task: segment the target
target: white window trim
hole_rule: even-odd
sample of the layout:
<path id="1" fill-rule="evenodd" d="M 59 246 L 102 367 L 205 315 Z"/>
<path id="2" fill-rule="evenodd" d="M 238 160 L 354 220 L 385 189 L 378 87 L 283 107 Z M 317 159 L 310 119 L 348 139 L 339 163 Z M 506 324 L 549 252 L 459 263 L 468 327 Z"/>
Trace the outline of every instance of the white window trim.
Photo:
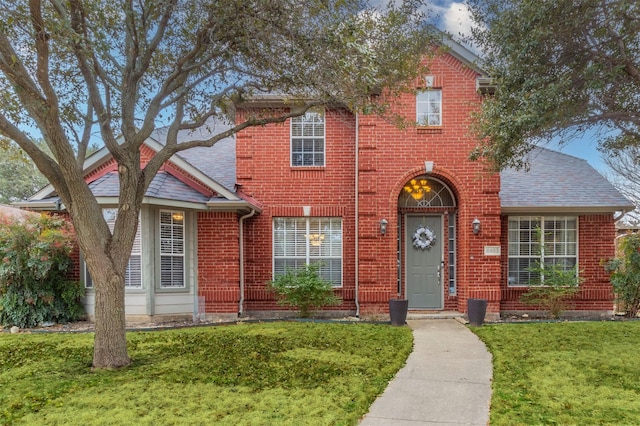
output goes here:
<path id="1" fill-rule="evenodd" d="M 159 242 L 158 246 L 159 254 L 159 273 L 158 280 L 160 289 L 165 290 L 177 289 L 181 290 L 187 288 L 186 277 L 186 272 L 187 268 L 185 255 L 187 247 L 186 246 L 186 211 L 161 209 L 158 213 L 158 232 Z M 163 223 L 162 222 L 162 213 L 168 213 L 172 216 L 176 214 L 182 215 L 182 253 L 163 253 L 162 246 L 162 236 L 161 231 Z M 163 285 L 162 272 L 162 257 L 182 258 L 183 269 L 182 278 L 182 285 Z M 170 226 L 174 226 L 172 222 Z M 171 239 L 173 242 L 173 234 Z"/>
<path id="2" fill-rule="evenodd" d="M 311 110 L 303 115 L 301 116 L 290 118 L 290 167 L 294 168 L 315 167 L 326 167 L 326 111 L 321 109 Z M 301 164 L 294 164 L 293 157 L 294 159 L 294 154 L 293 147 L 294 139 L 303 139 L 322 140 L 323 144 L 323 160 L 321 165 L 311 164 L 304 164 L 304 156 Z M 323 124 L 323 136 L 294 136 L 293 127 L 297 120 L 301 120 L 303 127 L 309 113 L 318 113 L 322 114 Z"/>
<path id="3" fill-rule="evenodd" d="M 272 217 L 272 276 L 275 277 L 276 273 L 276 259 L 292 259 L 296 256 L 276 256 L 275 221 L 279 219 L 304 219 L 306 224 L 305 235 L 309 235 L 311 231 L 310 226 L 310 221 L 313 219 L 328 219 L 326 220 L 337 219 L 340 223 L 340 233 L 341 239 L 340 256 L 324 256 L 321 258 L 312 258 L 310 255 L 311 239 L 307 237 L 305 244 L 305 253 L 304 260 L 306 265 L 316 261 L 321 261 L 324 259 L 340 259 L 340 266 L 341 270 L 340 275 L 340 281 L 338 284 L 332 283 L 333 288 L 342 288 L 344 281 L 344 221 L 342 217 Z"/>
<path id="4" fill-rule="evenodd" d="M 532 215 L 530 216 L 508 216 L 507 221 L 510 221 L 514 219 L 527 219 L 529 220 L 538 219 L 541 225 L 542 240 L 540 244 L 544 244 L 544 233 L 545 235 L 544 222 L 547 220 L 553 220 L 553 218 L 563 218 L 564 220 L 571 219 L 575 220 L 576 226 L 575 233 L 576 231 L 576 239 L 575 243 L 576 247 L 576 254 L 571 256 L 556 256 L 550 255 L 545 258 L 575 258 L 575 263 L 576 271 L 579 270 L 579 242 L 580 238 L 579 231 L 579 217 L 568 215 L 563 216 L 557 215 Z M 509 264 L 509 260 L 513 258 L 532 258 L 535 256 L 515 255 L 511 255 L 509 252 L 509 244 L 510 242 L 509 235 L 507 235 L 507 286 L 513 288 L 528 288 L 529 284 L 511 284 L 509 281 L 510 273 Z M 545 259 L 544 253 L 537 258 L 543 263 Z M 507 233 L 509 233 L 508 226 L 507 228 Z"/>
<path id="5" fill-rule="evenodd" d="M 442 127 L 443 120 L 442 101 L 442 88 L 427 88 L 427 89 L 418 91 L 416 98 L 416 121 L 419 127 Z M 438 106 L 439 110 L 437 114 L 439 117 L 439 124 L 430 124 L 428 119 L 429 115 L 436 115 L 436 113 L 430 112 L 431 99 L 428 96 L 428 100 L 419 101 L 420 95 L 429 93 L 440 93 Z M 427 105 L 427 112 L 422 114 L 418 113 L 418 105 L 425 104 Z"/>

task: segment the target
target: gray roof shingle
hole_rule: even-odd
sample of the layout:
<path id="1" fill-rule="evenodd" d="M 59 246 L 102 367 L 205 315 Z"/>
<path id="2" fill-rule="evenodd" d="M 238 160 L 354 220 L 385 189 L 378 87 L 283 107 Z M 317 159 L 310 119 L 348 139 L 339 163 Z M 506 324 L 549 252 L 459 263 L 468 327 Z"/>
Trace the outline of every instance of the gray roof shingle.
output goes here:
<path id="1" fill-rule="evenodd" d="M 509 209 L 528 208 L 532 210 L 569 209 L 582 210 L 586 212 L 593 211 L 616 211 L 633 209 L 633 204 L 627 199 L 609 182 L 584 160 L 562 153 L 544 148 L 537 147 L 529 153 L 528 159 L 530 167 L 528 171 L 521 170 L 507 169 L 501 172 L 501 185 L 500 196 L 502 209 Z"/>
<path id="2" fill-rule="evenodd" d="M 154 177 L 147 190 L 145 196 L 162 199 L 188 202 L 203 203 L 209 202 L 209 197 L 197 191 L 168 173 L 161 171 Z M 119 178 L 117 172 L 110 172 L 92 182 L 89 186 L 95 197 L 117 197 L 119 194 Z"/>
<path id="3" fill-rule="evenodd" d="M 197 147 L 180 152 L 175 154 L 230 191 L 235 192 L 236 175 L 235 146 L 235 137 L 229 137 L 218 141 L 213 147 Z M 215 121 L 209 120 L 206 125 L 194 131 L 181 131 L 178 135 L 178 143 L 193 140 L 202 140 L 229 129 L 231 125 Z M 152 136 L 161 144 L 165 144 L 168 128 L 156 129 Z"/>

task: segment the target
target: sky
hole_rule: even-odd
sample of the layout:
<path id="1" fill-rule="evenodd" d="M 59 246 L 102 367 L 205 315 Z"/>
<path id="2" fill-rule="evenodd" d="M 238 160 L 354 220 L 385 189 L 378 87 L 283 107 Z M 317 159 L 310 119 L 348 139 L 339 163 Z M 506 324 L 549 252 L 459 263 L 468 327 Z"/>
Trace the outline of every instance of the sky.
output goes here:
<path id="1" fill-rule="evenodd" d="M 462 34 L 469 35 L 472 21 L 468 10 L 464 3 L 447 0 L 436 0 L 430 5 L 437 15 L 436 26 L 440 29 L 448 32 L 454 35 Z M 606 174 L 608 170 L 602 159 L 601 154 L 596 150 L 597 142 L 595 133 L 588 133 L 579 138 L 575 138 L 563 146 L 559 146 L 558 143 L 553 142 L 544 147 L 587 160 L 589 164 L 602 174 Z"/>

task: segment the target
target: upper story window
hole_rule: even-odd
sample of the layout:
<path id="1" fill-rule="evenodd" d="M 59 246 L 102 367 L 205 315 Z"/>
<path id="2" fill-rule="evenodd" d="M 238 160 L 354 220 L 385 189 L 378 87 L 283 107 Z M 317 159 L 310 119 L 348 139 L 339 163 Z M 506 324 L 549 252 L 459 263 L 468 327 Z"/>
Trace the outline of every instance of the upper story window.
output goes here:
<path id="1" fill-rule="evenodd" d="M 291 118 L 291 166 L 297 167 L 312 166 L 325 166 L 325 115 L 323 110 L 312 110 L 299 117 Z"/>
<path id="2" fill-rule="evenodd" d="M 416 98 L 416 120 L 419 126 L 442 126 L 442 89 L 428 89 L 426 90 L 418 91 Z"/>
<path id="3" fill-rule="evenodd" d="M 521 216 L 517 217 L 509 217 L 508 226 L 508 285 L 513 286 L 527 286 L 532 281 L 542 280 L 544 283 L 544 277 L 540 277 L 529 269 L 537 264 L 548 265 L 553 264 L 562 266 L 564 270 L 569 270 L 577 265 L 577 256 L 578 234 L 576 217 L 551 216 L 534 217 Z"/>

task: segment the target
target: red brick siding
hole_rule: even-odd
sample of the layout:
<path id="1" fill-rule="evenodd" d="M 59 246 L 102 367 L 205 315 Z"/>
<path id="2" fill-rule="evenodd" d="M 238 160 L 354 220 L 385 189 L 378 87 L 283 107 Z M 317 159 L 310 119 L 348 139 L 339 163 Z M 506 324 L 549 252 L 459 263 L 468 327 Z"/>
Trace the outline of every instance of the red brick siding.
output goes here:
<path id="1" fill-rule="evenodd" d="M 217 313 L 237 313 L 239 308 L 240 269 L 239 258 L 239 221 L 236 213 L 199 212 L 197 228 L 198 237 L 198 295 L 205 298 L 205 311 Z"/>
<path id="2" fill-rule="evenodd" d="M 246 258 L 246 311 L 281 309 L 266 288 L 266 283 L 272 279 L 272 217 L 294 217 L 303 216 L 303 206 L 311 206 L 311 217 L 338 217 L 342 219 L 343 237 L 343 287 L 336 290 L 336 294 L 344 299 L 344 304 L 329 309 L 355 309 L 354 253 L 355 225 L 353 201 L 355 197 L 355 162 L 355 116 L 343 110 L 326 111 L 326 150 L 325 167 L 290 167 L 290 122 L 273 125 L 246 129 L 237 136 L 237 177 L 244 193 L 259 200 L 263 206 L 262 213 L 247 221 L 245 230 Z"/>
<path id="3" fill-rule="evenodd" d="M 311 216 L 325 216 L 319 209 L 340 207 L 344 234 L 344 295 L 347 301 L 342 309 L 354 306 L 352 298 L 355 288 L 355 236 L 358 231 L 359 245 L 358 261 L 359 297 L 364 312 L 386 310 L 388 298 L 397 297 L 397 251 L 398 197 L 406 181 L 423 173 L 425 160 L 435 161 L 433 176 L 447 183 L 457 196 L 457 296 L 449 297 L 446 282 L 443 288 L 445 295 L 445 309 L 465 310 L 467 296 L 489 298 L 489 312 L 498 312 L 500 296 L 500 257 L 483 256 L 483 245 L 500 245 L 499 175 L 485 172 L 482 164 L 469 161 L 468 157 L 476 142 L 469 136 L 470 113 L 480 105 L 481 98 L 475 91 L 475 74 L 450 55 L 444 55 L 431 64 L 431 73 L 436 77 L 434 86 L 443 88 L 443 126 L 437 129 L 399 129 L 383 119 L 373 116 L 359 116 L 358 186 L 355 190 L 355 155 L 356 119 L 352 114 L 337 109 L 326 113 L 326 168 L 290 168 L 290 123 L 248 129 L 239 134 L 237 140 L 237 176 L 244 192 L 262 202 L 266 209 L 247 226 L 247 309 L 270 309 L 276 307 L 271 296 L 264 291 L 265 282 L 271 278 L 272 262 L 272 217 L 281 215 L 302 216 L 302 206 L 312 206 Z M 415 120 L 415 96 L 405 93 L 395 104 L 395 112 Z M 476 216 L 482 221 L 482 234 L 471 234 L 471 223 Z M 383 217 L 389 221 L 386 235 L 380 236 L 379 222 Z M 355 196 L 359 200 L 358 227 L 356 232 Z M 238 120 L 242 119 L 246 111 L 240 111 Z"/>

